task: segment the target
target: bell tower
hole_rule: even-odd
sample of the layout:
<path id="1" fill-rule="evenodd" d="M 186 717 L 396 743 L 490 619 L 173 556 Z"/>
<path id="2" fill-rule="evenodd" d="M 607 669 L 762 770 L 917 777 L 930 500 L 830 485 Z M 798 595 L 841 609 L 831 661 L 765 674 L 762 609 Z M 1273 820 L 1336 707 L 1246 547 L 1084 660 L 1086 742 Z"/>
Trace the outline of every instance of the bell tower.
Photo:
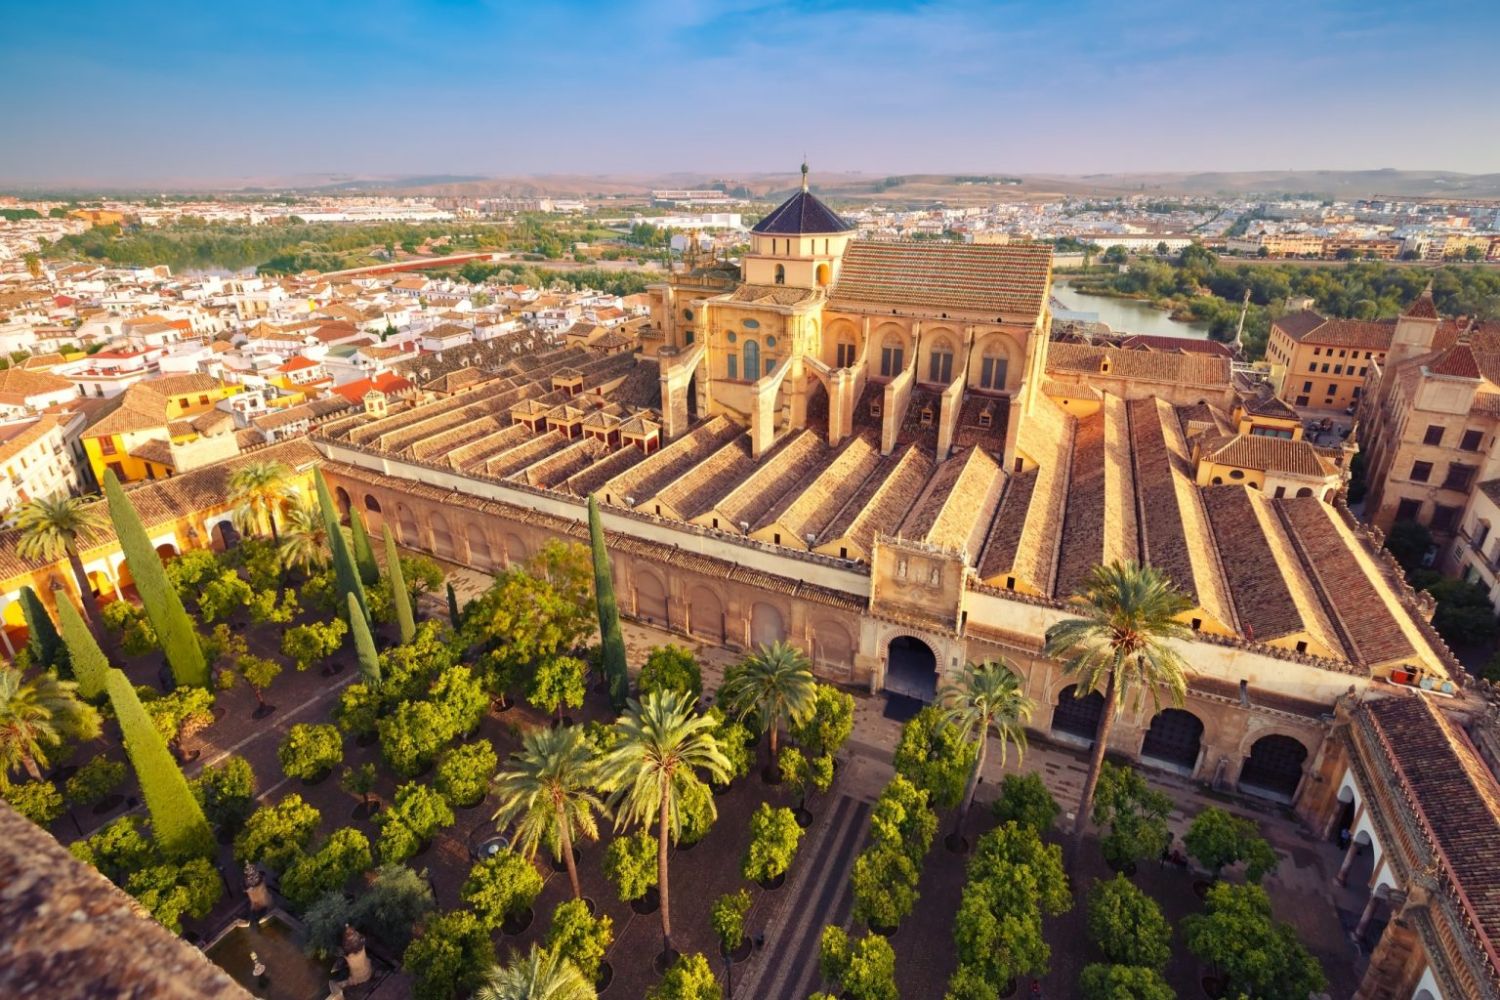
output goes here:
<path id="1" fill-rule="evenodd" d="M 747 283 L 761 285 L 780 285 L 808 289 L 827 289 L 835 281 L 843 253 L 855 229 L 809 191 L 809 165 L 804 161 L 801 167 L 800 190 L 759 222 L 751 231 L 751 252 L 744 257 L 744 278 Z"/>

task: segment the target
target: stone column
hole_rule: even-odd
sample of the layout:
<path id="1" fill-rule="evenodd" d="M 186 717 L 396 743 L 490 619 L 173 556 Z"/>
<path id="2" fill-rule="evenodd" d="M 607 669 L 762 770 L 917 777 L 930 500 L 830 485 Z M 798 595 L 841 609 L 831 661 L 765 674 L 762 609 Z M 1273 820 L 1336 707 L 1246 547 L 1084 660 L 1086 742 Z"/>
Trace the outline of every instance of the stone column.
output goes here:
<path id="1" fill-rule="evenodd" d="M 1356 941 L 1362 939 L 1368 928 L 1380 899 L 1378 894 L 1372 893 L 1364 908 L 1354 931 Z"/>
<path id="2" fill-rule="evenodd" d="M 1335 879 L 1336 883 L 1341 886 L 1346 886 L 1349 871 L 1357 854 L 1358 844 L 1356 837 L 1357 827 L 1365 812 L 1365 804 L 1361 802 L 1350 825 L 1350 843 Z"/>

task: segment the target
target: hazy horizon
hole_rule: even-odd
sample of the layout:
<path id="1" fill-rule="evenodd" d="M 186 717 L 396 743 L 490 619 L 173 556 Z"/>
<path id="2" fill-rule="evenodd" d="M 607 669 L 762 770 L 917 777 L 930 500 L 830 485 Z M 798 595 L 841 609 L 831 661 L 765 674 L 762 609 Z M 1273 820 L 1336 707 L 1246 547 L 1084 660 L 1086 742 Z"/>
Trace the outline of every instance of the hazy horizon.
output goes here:
<path id="1" fill-rule="evenodd" d="M 15 8 L 0 47 L 0 83 L 12 97 L 0 112 L 0 183 L 34 186 L 236 186 L 300 176 L 470 175 L 480 177 L 788 173 L 806 153 L 816 170 L 831 174 L 994 173 L 1062 175 L 1392 169 L 1481 173 L 1500 172 L 1499 86 L 1482 71 L 1500 27 L 1500 5 L 1313 2 L 1210 7 L 1176 2 L 1049 4 L 835 2 L 818 6 L 748 0 L 516 6 L 499 2 L 374 0 L 353 13 L 272 0 L 255 8 L 85 3 Z"/>

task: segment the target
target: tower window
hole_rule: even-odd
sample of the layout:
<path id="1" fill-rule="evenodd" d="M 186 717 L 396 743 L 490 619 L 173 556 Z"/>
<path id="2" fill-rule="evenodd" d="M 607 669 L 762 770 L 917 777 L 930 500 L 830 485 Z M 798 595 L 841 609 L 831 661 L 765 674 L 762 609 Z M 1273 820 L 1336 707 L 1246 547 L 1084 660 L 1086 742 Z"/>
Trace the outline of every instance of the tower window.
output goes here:
<path id="1" fill-rule="evenodd" d="M 775 270 L 774 282 L 779 285 L 785 284 L 785 269 L 783 265 L 777 264 Z"/>

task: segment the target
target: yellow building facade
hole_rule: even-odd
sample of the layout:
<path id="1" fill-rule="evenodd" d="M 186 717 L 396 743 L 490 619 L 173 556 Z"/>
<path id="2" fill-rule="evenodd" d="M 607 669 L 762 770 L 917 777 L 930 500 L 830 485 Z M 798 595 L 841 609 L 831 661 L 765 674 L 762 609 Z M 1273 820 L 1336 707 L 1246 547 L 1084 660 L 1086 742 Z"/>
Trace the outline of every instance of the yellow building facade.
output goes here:
<path id="1" fill-rule="evenodd" d="M 242 391 L 244 387 L 199 374 L 185 374 L 138 382 L 124 392 L 119 407 L 84 432 L 81 439 L 97 482 L 102 482 L 106 469 L 123 482 L 165 478 L 184 470 L 237 454 L 231 415 L 217 409 L 217 403 Z"/>

